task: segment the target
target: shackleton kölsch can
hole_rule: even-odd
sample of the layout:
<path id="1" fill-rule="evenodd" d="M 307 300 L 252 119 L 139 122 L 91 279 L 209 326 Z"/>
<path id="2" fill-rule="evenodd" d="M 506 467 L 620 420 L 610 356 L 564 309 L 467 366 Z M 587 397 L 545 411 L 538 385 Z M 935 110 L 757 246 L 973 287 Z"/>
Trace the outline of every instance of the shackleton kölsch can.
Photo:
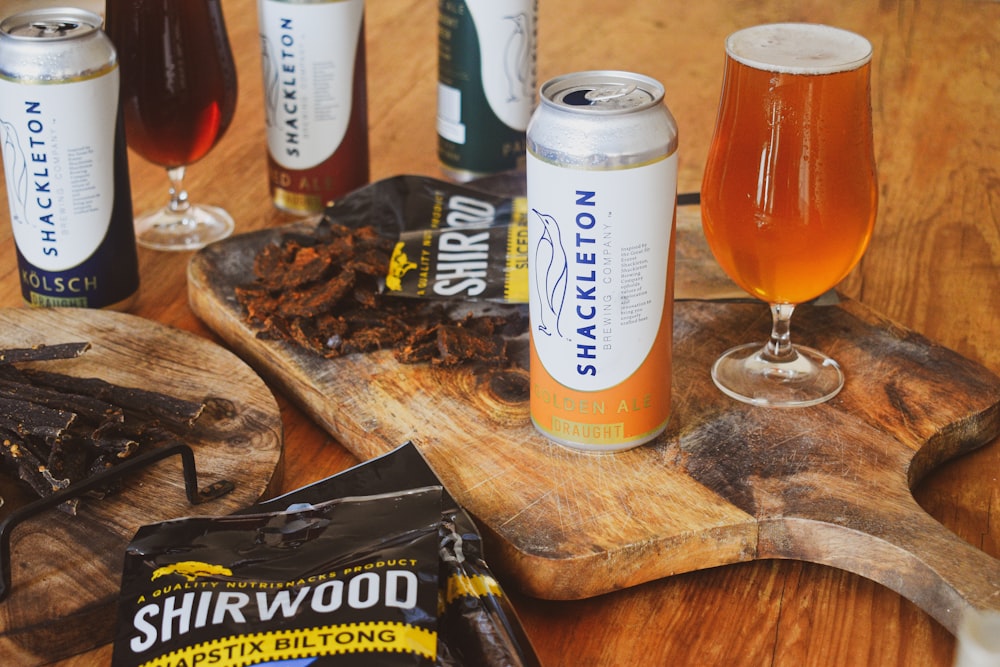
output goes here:
<path id="1" fill-rule="evenodd" d="M 537 429 L 555 442 L 575 448 L 601 452 L 626 449 L 650 441 L 665 429 L 670 414 L 674 239 L 677 177 L 677 127 L 664 102 L 663 86 L 651 78 L 627 72 L 595 71 L 565 75 L 542 85 L 541 99 L 527 130 L 527 190 L 529 250 L 530 368 L 530 415 Z"/>
<path id="2" fill-rule="evenodd" d="M 439 0 L 437 129 L 439 159 L 445 174 L 458 181 L 467 181 L 476 177 L 524 167 L 525 131 L 534 106 L 536 79 L 536 34 L 537 0 Z"/>
<path id="3" fill-rule="evenodd" d="M 139 278 L 124 130 L 120 112 L 120 77 L 115 49 L 101 29 L 101 17 L 88 11 L 65 8 L 42 8 L 15 14 L 0 22 L 0 120 L 5 178 L 23 298 L 29 305 L 126 309 L 138 289 Z"/>
<path id="4" fill-rule="evenodd" d="M 303 214 L 319 212 L 339 197 L 367 183 L 371 174 L 367 120 L 367 99 L 364 0 L 258 0 L 258 20 L 261 40 L 264 95 L 267 132 L 269 184 L 273 202 L 278 209 Z"/>

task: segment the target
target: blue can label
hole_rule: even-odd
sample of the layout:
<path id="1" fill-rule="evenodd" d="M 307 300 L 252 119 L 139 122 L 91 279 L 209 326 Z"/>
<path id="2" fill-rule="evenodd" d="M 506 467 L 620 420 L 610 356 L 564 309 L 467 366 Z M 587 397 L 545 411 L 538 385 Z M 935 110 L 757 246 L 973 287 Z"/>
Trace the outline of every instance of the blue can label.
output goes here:
<path id="1" fill-rule="evenodd" d="M 0 78 L 0 121 L 7 192 L 24 300 L 33 305 L 46 306 L 103 307 L 117 304 L 133 294 L 139 284 L 124 141 L 118 123 L 119 70 L 115 67 L 96 77 L 55 83 L 27 83 Z"/>

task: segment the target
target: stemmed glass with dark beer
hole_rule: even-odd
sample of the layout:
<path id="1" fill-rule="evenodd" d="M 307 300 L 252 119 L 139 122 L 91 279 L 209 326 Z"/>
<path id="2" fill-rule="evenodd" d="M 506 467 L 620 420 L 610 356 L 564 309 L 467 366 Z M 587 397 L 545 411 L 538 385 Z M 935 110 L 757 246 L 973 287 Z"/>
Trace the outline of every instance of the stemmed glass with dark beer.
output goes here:
<path id="1" fill-rule="evenodd" d="M 876 215 L 877 191 L 873 144 L 870 95 L 871 44 L 865 38 L 845 30 L 816 24 L 773 24 L 746 28 L 727 37 L 724 78 L 717 121 L 702 185 L 702 228 L 717 260 L 730 277 L 749 294 L 770 304 L 774 328 L 766 344 L 750 343 L 729 350 L 713 364 L 712 379 L 724 393 L 750 404 L 785 407 L 814 405 L 834 397 L 844 385 L 840 365 L 819 351 L 790 343 L 790 319 L 795 306 L 816 298 L 839 283 L 860 260 L 870 239 Z"/>
<path id="2" fill-rule="evenodd" d="M 118 51 L 121 74 L 121 93 L 128 146 L 142 157 L 167 169 L 170 185 L 170 200 L 164 208 L 136 217 L 136 240 L 144 246 L 162 250 L 195 250 L 231 234 L 235 223 L 224 209 L 190 202 L 182 184 L 186 167 L 206 155 L 227 130 L 235 110 L 237 95 L 236 74 L 219 0 L 107 0 L 107 31 Z"/>

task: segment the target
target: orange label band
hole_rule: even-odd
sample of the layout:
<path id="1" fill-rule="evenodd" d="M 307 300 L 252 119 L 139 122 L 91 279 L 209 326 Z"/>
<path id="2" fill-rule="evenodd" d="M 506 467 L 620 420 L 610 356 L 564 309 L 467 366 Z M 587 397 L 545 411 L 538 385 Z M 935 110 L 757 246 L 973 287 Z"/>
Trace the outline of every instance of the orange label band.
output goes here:
<path id="1" fill-rule="evenodd" d="M 608 451 L 630 447 L 647 441 L 661 432 L 669 420 L 671 398 L 672 298 L 666 307 L 664 321 L 650 354 L 643 365 L 623 383 L 607 390 L 591 392 L 577 391 L 562 386 L 546 372 L 532 345 L 530 361 L 532 370 L 530 398 L 531 417 L 537 429 L 549 438 L 566 445 Z"/>

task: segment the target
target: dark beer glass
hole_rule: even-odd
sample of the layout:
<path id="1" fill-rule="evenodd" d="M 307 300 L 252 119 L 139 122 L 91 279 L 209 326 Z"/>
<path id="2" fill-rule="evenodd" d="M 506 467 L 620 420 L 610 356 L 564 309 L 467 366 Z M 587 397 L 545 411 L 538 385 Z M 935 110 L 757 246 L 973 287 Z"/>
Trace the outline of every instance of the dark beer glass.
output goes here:
<path id="1" fill-rule="evenodd" d="M 121 71 L 123 109 L 128 145 L 144 159 L 167 168 L 171 196 L 166 207 L 136 217 L 136 238 L 141 245 L 162 250 L 193 250 L 230 235 L 235 223 L 224 209 L 190 202 L 182 184 L 186 167 L 205 156 L 221 138 L 232 120 L 237 98 L 236 74 L 219 0 L 107 0 L 107 31 L 118 51 Z"/>

